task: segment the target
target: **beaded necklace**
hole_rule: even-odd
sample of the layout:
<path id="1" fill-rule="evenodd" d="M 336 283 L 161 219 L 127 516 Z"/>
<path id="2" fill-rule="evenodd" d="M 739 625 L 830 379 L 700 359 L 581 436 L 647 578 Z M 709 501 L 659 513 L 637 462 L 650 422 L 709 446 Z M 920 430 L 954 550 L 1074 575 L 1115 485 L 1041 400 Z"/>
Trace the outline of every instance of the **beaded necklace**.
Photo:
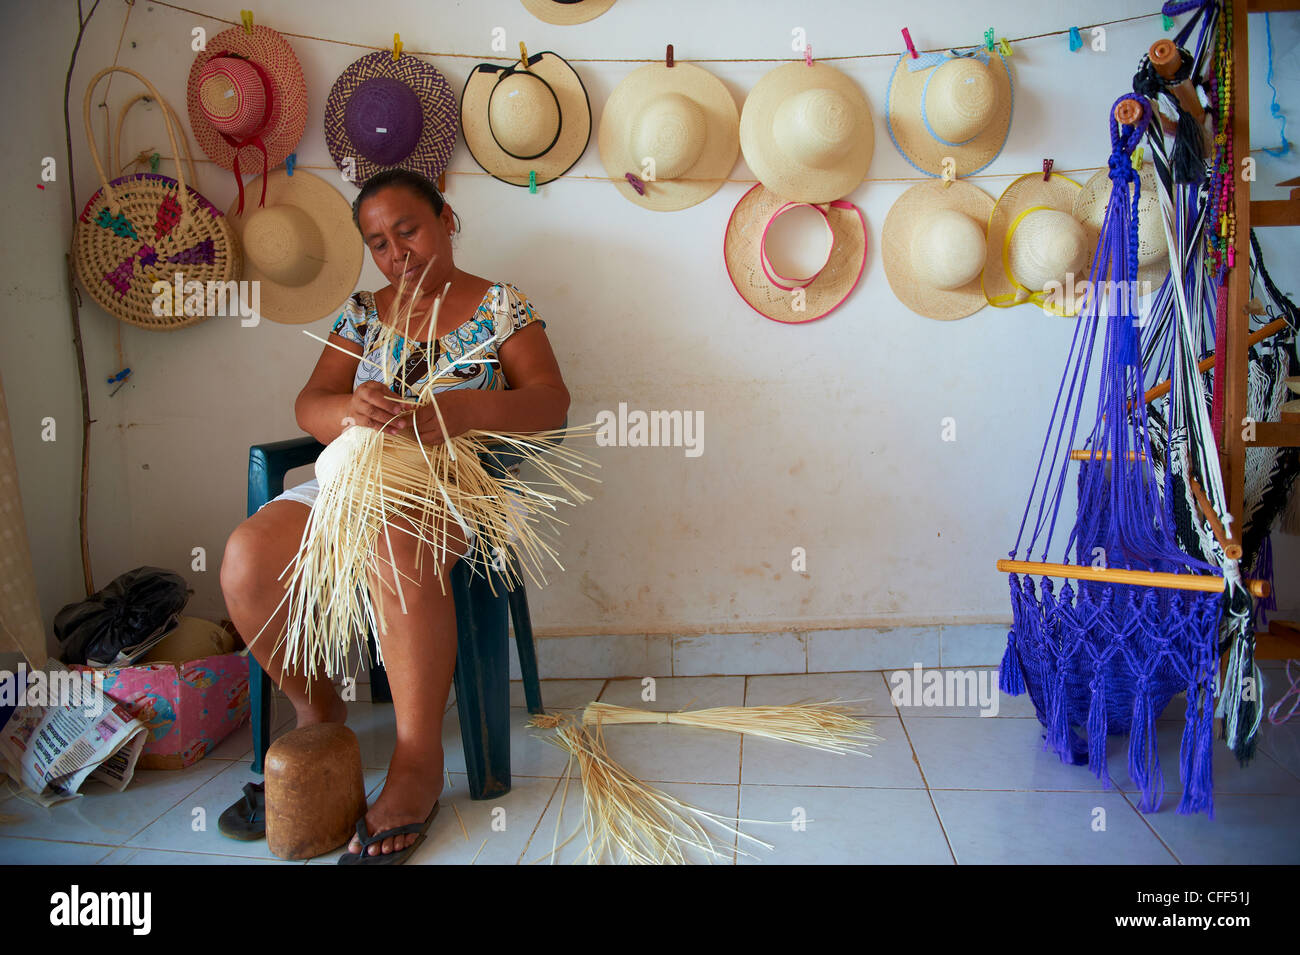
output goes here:
<path id="1" fill-rule="evenodd" d="M 1217 49 L 1215 75 L 1211 98 L 1212 108 L 1217 117 L 1217 133 L 1215 137 L 1215 160 L 1211 176 L 1209 197 L 1212 207 L 1206 254 L 1208 264 L 1221 282 L 1226 279 L 1226 271 L 1235 265 L 1235 214 L 1232 200 L 1235 191 L 1232 92 L 1233 74 L 1232 51 L 1232 3 L 1227 0 L 1221 4 L 1217 33 Z"/>

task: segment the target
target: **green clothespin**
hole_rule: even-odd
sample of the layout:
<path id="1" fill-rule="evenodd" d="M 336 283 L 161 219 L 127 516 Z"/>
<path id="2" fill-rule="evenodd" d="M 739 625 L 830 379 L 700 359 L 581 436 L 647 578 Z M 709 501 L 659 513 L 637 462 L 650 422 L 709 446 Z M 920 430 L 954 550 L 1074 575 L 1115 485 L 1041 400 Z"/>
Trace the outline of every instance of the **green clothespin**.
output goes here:
<path id="1" fill-rule="evenodd" d="M 528 189 L 530 193 L 535 194 L 537 193 L 536 175 L 536 170 L 530 170 L 528 180 Z"/>
<path id="2" fill-rule="evenodd" d="M 990 28 L 985 31 L 984 36 L 986 50 L 991 51 L 994 49 L 994 28 Z"/>
<path id="3" fill-rule="evenodd" d="M 1173 18 L 1162 12 L 1162 29 L 1167 32 L 1172 29 L 1175 24 Z"/>
<path id="4" fill-rule="evenodd" d="M 160 154 L 157 152 L 153 152 L 149 158 L 150 168 L 152 173 L 158 173 L 160 160 Z"/>

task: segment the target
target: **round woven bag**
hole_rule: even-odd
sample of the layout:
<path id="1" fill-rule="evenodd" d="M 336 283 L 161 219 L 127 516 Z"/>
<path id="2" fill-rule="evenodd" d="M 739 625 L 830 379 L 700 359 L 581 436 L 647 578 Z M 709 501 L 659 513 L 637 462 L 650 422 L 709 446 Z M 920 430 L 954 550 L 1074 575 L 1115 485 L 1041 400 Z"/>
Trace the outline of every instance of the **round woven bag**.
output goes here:
<path id="1" fill-rule="evenodd" d="M 241 265 L 238 247 L 223 213 L 186 183 L 171 112 L 156 89 L 142 75 L 125 67 L 109 67 L 99 72 L 88 84 L 83 105 L 83 117 L 90 149 L 102 186 L 86 204 L 73 231 L 73 257 L 78 275 L 91 297 L 109 313 L 138 327 L 165 331 L 195 324 L 209 317 L 206 305 L 213 300 L 211 284 L 236 281 Z M 115 71 L 129 74 L 141 82 L 161 108 L 177 170 L 178 180 L 154 173 L 136 173 L 108 181 L 91 126 L 91 104 L 95 87 L 104 76 Z M 193 280 L 204 284 L 203 309 L 184 307 L 194 297 L 183 291 Z M 179 279 L 183 296 L 174 294 Z M 228 293 L 215 296 L 224 303 Z"/>

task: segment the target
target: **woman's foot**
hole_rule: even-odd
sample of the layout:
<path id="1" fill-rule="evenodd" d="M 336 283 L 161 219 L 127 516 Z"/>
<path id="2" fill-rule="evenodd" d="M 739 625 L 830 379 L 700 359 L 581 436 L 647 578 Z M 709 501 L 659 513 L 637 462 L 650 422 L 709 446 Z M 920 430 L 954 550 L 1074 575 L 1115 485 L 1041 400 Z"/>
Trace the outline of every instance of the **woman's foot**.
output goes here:
<path id="1" fill-rule="evenodd" d="M 327 693 L 314 694 L 311 702 L 301 706 L 294 704 L 297 717 L 296 729 L 319 723 L 346 723 L 347 705 L 330 686 Z"/>
<path id="2" fill-rule="evenodd" d="M 382 793 L 366 814 L 366 831 L 371 834 L 413 823 L 422 823 L 429 815 L 443 788 L 443 762 L 440 746 L 433 754 L 417 759 L 406 758 L 399 752 L 395 752 Z M 381 843 L 370 846 L 367 851 L 370 855 L 387 854 L 404 850 L 418 838 L 417 834 L 408 833 L 384 839 Z M 348 846 L 348 851 L 355 854 L 361 851 L 360 840 L 354 835 Z"/>

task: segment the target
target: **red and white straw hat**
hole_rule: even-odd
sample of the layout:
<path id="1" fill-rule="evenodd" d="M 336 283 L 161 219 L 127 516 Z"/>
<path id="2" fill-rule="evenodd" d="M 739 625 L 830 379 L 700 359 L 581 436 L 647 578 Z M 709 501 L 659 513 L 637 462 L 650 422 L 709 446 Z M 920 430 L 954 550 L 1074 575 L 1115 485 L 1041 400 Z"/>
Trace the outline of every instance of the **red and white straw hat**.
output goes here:
<path id="1" fill-rule="evenodd" d="M 239 182 L 239 209 L 243 207 L 243 173 L 263 173 L 280 164 L 294 151 L 306 128 L 307 96 L 302 68 L 291 46 L 280 34 L 266 26 L 256 25 L 250 31 L 241 26 L 224 31 L 207 40 L 206 49 L 196 56 L 190 72 L 187 91 L 188 112 L 195 138 L 207 155 L 220 166 L 234 171 Z"/>
<path id="2" fill-rule="evenodd" d="M 867 247 L 867 231 L 861 211 L 849 201 L 838 200 L 822 205 L 788 201 L 759 183 L 740 199 L 730 218 L 724 240 L 724 256 L 729 277 L 740 296 L 759 313 L 775 321 L 799 325 L 825 316 L 845 301 L 859 281 L 864 267 Z M 823 233 L 820 240 L 810 238 L 810 231 Z"/>

